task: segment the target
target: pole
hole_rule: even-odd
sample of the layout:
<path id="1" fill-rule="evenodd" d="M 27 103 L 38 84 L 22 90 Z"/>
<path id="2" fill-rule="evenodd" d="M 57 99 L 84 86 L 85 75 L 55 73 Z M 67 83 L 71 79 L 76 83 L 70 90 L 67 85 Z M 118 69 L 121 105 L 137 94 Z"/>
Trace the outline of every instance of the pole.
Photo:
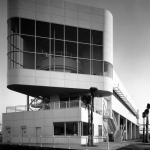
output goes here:
<path id="1" fill-rule="evenodd" d="M 93 101 L 94 97 L 92 95 L 91 106 L 91 146 L 93 146 L 93 109 L 94 105 L 93 107 L 94 103 Z"/>
<path id="2" fill-rule="evenodd" d="M 27 95 L 27 111 L 29 111 L 29 95 Z"/>

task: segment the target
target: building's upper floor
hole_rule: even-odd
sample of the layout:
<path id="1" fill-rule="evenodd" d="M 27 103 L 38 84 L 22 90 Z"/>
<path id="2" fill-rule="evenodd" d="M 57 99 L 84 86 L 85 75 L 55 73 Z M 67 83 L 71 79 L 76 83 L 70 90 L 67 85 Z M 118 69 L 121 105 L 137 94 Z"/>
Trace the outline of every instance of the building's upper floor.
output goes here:
<path id="1" fill-rule="evenodd" d="M 72 92 L 76 92 L 73 89 L 77 90 L 84 91 L 92 87 L 96 87 L 99 89 L 101 96 L 108 96 L 112 94 L 113 63 L 113 20 L 110 12 L 101 8 L 78 4 L 61 0 L 8 0 L 8 88 L 15 91 L 33 96 L 37 96 L 35 93 L 39 94 L 38 96 L 45 96 L 49 90 L 51 95 L 57 92 L 63 92 L 63 87 L 70 92 L 68 89 L 72 89 L 71 93 Z M 41 87 L 44 87 L 46 93 L 41 93 Z"/>

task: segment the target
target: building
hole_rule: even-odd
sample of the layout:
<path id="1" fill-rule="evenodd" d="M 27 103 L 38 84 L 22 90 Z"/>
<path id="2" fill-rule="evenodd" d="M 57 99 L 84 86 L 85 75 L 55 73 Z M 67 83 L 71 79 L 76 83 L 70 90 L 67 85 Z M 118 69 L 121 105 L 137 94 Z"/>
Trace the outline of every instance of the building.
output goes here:
<path id="1" fill-rule="evenodd" d="M 72 137 L 70 142 L 83 144 L 86 142 L 88 123 L 88 112 L 80 98 L 85 94 L 89 94 L 90 87 L 96 87 L 100 96 L 94 99 L 94 118 L 93 122 L 94 130 L 94 137 L 107 136 L 107 130 L 109 134 L 113 134 L 116 141 L 120 140 L 121 133 L 120 126 L 123 125 L 123 139 L 129 139 L 138 138 L 138 111 L 132 100 L 124 88 L 116 74 L 113 70 L 113 18 L 111 13 L 107 10 L 101 8 L 83 5 L 61 0 L 8 0 L 8 82 L 7 87 L 11 90 L 27 95 L 27 106 L 17 106 L 7 107 L 7 112 L 3 114 L 3 131 L 4 135 L 3 142 L 11 142 L 16 143 L 20 142 L 27 143 L 25 142 L 39 143 L 42 136 L 42 143 L 51 143 L 53 139 L 51 137 L 55 136 L 55 140 L 64 143 L 68 142 L 67 136 Z"/>

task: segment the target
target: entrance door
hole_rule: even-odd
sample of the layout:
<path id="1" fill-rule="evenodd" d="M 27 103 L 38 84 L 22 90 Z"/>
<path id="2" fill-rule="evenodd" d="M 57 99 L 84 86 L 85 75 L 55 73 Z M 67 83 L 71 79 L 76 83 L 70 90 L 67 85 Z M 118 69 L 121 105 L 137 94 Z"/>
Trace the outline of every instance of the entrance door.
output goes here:
<path id="1" fill-rule="evenodd" d="M 36 143 L 40 143 L 41 130 L 41 127 L 36 127 Z"/>
<path id="2" fill-rule="evenodd" d="M 21 128 L 22 133 L 21 131 L 22 137 L 22 143 L 26 143 L 27 136 L 25 135 L 27 135 L 26 130 L 26 128 Z"/>
<path id="3" fill-rule="evenodd" d="M 6 142 L 11 142 L 11 136 L 10 138 L 11 134 L 11 128 L 6 128 Z"/>

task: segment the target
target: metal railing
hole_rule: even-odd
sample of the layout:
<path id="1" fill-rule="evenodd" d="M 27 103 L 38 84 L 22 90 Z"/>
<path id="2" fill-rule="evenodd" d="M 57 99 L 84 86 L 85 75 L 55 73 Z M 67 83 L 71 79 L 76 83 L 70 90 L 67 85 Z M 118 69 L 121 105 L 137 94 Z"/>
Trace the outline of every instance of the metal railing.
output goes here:
<path id="1" fill-rule="evenodd" d="M 88 146 L 88 136 L 45 136 L 41 135 L 37 136 L 33 136 L 27 135 L 29 136 L 23 136 L 23 137 L 19 135 L 17 136 L 4 136 L 3 134 L 3 144 L 18 145 L 35 146 L 43 147 L 48 146 L 46 147 L 61 148 L 69 148 L 67 149 L 80 147 L 84 146 L 86 150 Z M 104 137 L 100 136 L 93 136 L 93 144 L 101 147 L 102 145 L 105 149 L 109 150 L 109 138 L 108 136 Z"/>
<path id="2" fill-rule="evenodd" d="M 80 100 L 76 100 L 72 101 L 63 101 L 65 102 L 61 101 L 56 102 L 44 103 L 36 103 L 31 105 L 35 105 L 34 108 L 36 108 L 32 111 L 44 110 L 53 109 L 64 109 L 73 108 L 77 108 L 81 107 L 86 109 L 86 107 L 84 103 Z M 27 106 L 25 105 L 20 105 L 18 106 L 12 106 L 6 107 L 6 113 L 13 112 L 20 112 L 27 111 Z M 100 109 L 98 108 L 100 107 L 94 106 L 94 112 L 100 115 L 102 115 L 102 110 Z"/>

